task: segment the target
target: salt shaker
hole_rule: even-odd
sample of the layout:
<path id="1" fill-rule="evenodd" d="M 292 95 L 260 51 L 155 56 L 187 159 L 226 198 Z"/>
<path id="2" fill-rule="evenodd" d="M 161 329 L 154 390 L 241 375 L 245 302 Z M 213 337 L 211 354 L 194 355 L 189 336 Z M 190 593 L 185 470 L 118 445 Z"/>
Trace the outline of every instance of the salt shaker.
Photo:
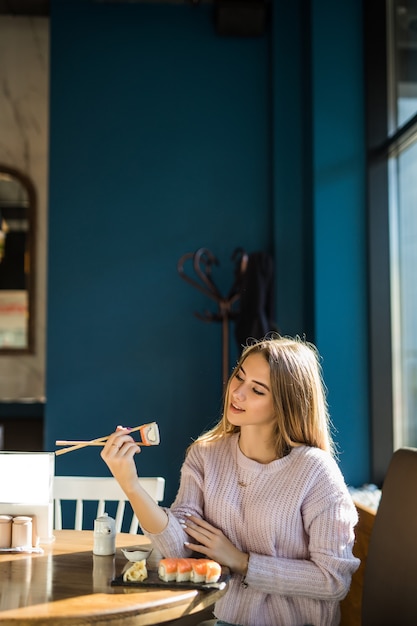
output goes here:
<path id="1" fill-rule="evenodd" d="M 0 515 L 0 548 L 10 548 L 12 539 L 12 519 L 13 519 L 11 515 Z"/>
<path id="2" fill-rule="evenodd" d="M 12 527 L 12 547 L 32 548 L 32 518 L 27 516 L 17 516 L 13 518 Z"/>
<path id="3" fill-rule="evenodd" d="M 116 534 L 115 529 L 115 520 L 106 513 L 105 513 L 94 521 L 94 532 L 93 536 L 94 540 L 93 547 L 93 553 L 96 555 L 105 556 L 114 554 L 116 550 L 115 545 Z"/>

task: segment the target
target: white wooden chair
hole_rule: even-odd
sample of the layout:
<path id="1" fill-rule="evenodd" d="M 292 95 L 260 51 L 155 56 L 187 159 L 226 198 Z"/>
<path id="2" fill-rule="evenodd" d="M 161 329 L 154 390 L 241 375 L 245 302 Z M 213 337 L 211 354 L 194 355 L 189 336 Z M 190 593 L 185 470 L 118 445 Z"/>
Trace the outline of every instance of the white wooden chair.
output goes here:
<path id="1" fill-rule="evenodd" d="M 129 500 L 114 477 L 55 476 L 54 481 L 54 529 L 62 530 L 62 501 L 76 501 L 75 511 L 74 530 L 83 530 L 83 520 L 84 502 L 89 501 L 97 502 L 97 518 L 105 512 L 106 503 L 117 502 L 117 509 L 115 517 L 116 532 L 121 532 L 125 509 L 125 505 Z M 145 489 L 156 502 L 163 501 L 165 486 L 165 479 L 161 477 L 140 477 L 140 482 Z M 133 514 L 130 526 L 129 532 L 136 534 L 138 530 L 138 520 Z"/>

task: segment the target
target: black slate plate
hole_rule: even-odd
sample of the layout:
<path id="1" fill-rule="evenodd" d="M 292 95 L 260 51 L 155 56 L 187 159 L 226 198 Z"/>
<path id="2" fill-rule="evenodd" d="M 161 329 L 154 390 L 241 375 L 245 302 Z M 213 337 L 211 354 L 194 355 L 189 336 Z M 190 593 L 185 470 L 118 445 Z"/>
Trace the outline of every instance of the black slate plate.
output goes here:
<path id="1" fill-rule="evenodd" d="M 137 581 L 123 581 L 123 573 L 111 581 L 111 586 L 135 587 L 139 588 L 144 587 L 155 587 L 173 589 L 193 589 L 209 591 L 217 589 L 223 589 L 230 578 L 231 574 L 229 569 L 225 567 L 222 568 L 222 573 L 218 581 L 214 583 L 195 583 L 190 581 L 180 582 L 166 582 L 160 579 L 157 571 L 148 569 L 148 578 L 141 582 Z"/>

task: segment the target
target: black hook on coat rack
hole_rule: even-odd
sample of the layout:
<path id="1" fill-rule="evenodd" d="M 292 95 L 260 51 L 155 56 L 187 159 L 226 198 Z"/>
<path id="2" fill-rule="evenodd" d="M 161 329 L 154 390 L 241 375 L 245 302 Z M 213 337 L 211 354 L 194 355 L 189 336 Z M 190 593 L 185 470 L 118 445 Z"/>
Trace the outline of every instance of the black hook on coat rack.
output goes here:
<path id="1" fill-rule="evenodd" d="M 245 269 L 247 261 L 247 253 L 241 248 L 236 248 L 231 257 L 235 262 L 235 280 L 228 294 L 224 296 L 213 281 L 212 274 L 212 266 L 219 266 L 219 261 L 208 248 L 200 248 L 196 252 L 184 254 L 179 260 L 177 266 L 178 273 L 184 280 L 216 302 L 219 310 L 214 313 L 206 310 L 203 315 L 195 311 L 195 316 L 205 322 L 222 322 L 222 376 L 223 386 L 226 385 L 229 375 L 229 320 L 236 318 L 232 307 L 240 299 L 240 281 L 242 273 Z M 193 269 L 197 279 L 193 278 L 185 271 L 184 266 L 191 258 Z"/>

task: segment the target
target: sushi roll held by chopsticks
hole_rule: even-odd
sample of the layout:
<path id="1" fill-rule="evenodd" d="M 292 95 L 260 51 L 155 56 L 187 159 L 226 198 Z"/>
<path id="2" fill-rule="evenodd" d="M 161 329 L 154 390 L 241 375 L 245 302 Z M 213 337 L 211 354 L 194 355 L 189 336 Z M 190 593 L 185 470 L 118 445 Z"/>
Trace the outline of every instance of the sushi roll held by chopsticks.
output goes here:
<path id="1" fill-rule="evenodd" d="M 139 431 L 141 440 L 135 443 L 141 446 L 154 446 L 159 445 L 160 441 L 159 429 L 156 422 L 152 422 L 129 429 L 129 434 Z M 101 437 L 87 441 L 82 441 L 58 440 L 55 442 L 57 446 L 69 446 L 55 452 L 56 455 L 61 455 L 88 446 L 104 446 L 108 439 L 111 435 Z"/>

